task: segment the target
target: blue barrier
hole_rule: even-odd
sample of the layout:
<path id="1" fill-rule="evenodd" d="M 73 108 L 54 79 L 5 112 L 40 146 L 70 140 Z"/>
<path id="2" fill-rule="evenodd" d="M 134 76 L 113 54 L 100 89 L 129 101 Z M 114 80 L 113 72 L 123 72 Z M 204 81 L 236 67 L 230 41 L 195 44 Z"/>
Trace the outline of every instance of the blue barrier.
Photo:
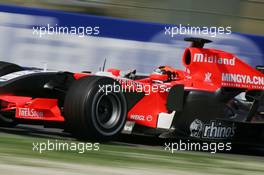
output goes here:
<path id="1" fill-rule="evenodd" d="M 164 28 L 167 26 L 176 26 L 174 25 L 153 23 L 143 22 L 106 17 L 72 13 L 68 13 L 60 11 L 34 8 L 22 7 L 7 5 L 0 5 L 0 12 L 5 12 L 7 13 L 50 17 L 56 19 L 56 23 L 59 26 L 71 27 L 72 26 L 78 27 L 85 26 L 96 26 L 100 27 L 100 35 L 96 36 L 96 37 L 117 39 L 144 42 L 158 43 L 165 44 L 169 44 L 175 45 L 176 42 L 176 47 L 183 48 L 187 46 L 179 42 L 181 46 L 177 45 L 179 39 L 182 39 L 183 36 L 172 38 L 168 36 L 164 36 Z M 230 36 L 235 36 L 235 38 L 240 38 L 235 40 L 231 37 L 223 39 L 217 40 L 215 44 L 209 46 L 220 48 L 218 47 L 223 47 L 224 50 L 226 46 L 233 46 L 231 47 L 226 47 L 226 50 L 235 53 L 243 59 L 249 63 L 254 66 L 260 64 L 264 64 L 264 36 L 237 33 L 233 32 Z M 6 26 L 10 26 L 20 28 L 25 28 L 29 29 L 38 25 L 32 24 L 29 25 L 9 23 L 6 22 L 2 25 Z M 244 42 L 242 42 L 241 41 L 241 37 Z"/>

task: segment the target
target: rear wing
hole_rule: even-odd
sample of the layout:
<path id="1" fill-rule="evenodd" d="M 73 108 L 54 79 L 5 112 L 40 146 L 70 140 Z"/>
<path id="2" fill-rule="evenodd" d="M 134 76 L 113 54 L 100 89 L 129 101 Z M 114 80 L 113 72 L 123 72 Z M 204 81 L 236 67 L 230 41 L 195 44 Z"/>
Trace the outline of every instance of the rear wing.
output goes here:
<path id="1" fill-rule="evenodd" d="M 259 66 L 258 69 L 252 68 L 251 66 L 244 62 L 233 54 L 219 50 L 212 49 L 200 48 L 193 47 L 191 48 L 187 48 L 184 53 L 183 58 L 183 62 L 185 66 L 190 74 L 193 80 L 202 81 L 206 81 L 207 83 L 211 83 L 219 87 L 227 87 L 244 89 L 251 90 L 264 90 L 264 81 L 263 66 Z"/>

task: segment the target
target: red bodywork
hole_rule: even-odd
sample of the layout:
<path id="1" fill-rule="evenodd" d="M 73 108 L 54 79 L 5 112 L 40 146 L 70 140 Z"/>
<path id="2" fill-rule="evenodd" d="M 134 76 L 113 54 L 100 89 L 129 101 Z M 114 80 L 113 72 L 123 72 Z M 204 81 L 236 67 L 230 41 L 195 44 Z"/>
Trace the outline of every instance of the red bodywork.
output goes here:
<path id="1" fill-rule="evenodd" d="M 167 71 L 173 72 L 175 76 L 169 81 L 164 81 L 168 79 L 167 75 L 157 74 L 151 74 L 146 78 L 135 80 L 126 79 L 120 76 L 120 70 L 116 69 L 109 69 L 108 72 L 112 73 L 112 77 L 113 77 L 120 81 L 123 88 L 128 83 L 134 86 L 140 86 L 143 92 L 147 94 L 128 111 L 128 120 L 133 121 L 138 124 L 149 127 L 156 128 L 157 126 L 158 115 L 163 112 L 164 113 L 168 112 L 166 106 L 166 102 L 169 89 L 173 86 L 179 84 L 184 85 L 185 90 L 199 90 L 213 92 L 222 87 L 228 87 L 249 90 L 264 90 L 264 77 L 262 73 L 240 60 L 233 54 L 213 49 L 187 48 L 184 53 L 182 61 L 187 70 L 183 71 L 166 66 L 163 69 Z M 64 122 L 61 110 L 58 106 L 58 100 L 54 99 L 36 98 L 15 96 L 15 94 L 9 94 L 7 95 L 1 95 L 0 98 L 2 105 L 2 111 L 15 111 L 15 117 L 19 119 L 36 120 Z M 73 77 L 77 80 L 85 76 L 92 76 L 92 74 L 84 73 L 75 73 Z"/>
<path id="2" fill-rule="evenodd" d="M 56 121 L 60 122 L 64 121 L 64 117 L 61 116 L 61 112 L 59 107 L 58 106 L 58 100 L 56 99 L 36 98 L 32 99 L 31 97 L 27 97 L 8 95 L 2 95 L 1 97 L 0 95 L 2 109 L 0 110 L 3 111 L 8 111 L 15 110 L 15 117 L 18 119 L 26 119 L 39 120 L 52 121 Z"/>

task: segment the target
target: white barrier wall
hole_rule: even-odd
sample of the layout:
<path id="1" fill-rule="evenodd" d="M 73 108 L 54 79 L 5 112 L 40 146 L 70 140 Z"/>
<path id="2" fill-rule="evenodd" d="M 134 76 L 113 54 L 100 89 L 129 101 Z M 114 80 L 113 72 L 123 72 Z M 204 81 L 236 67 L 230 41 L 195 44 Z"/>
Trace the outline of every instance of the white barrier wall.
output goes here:
<path id="1" fill-rule="evenodd" d="M 76 35 L 65 34 L 55 35 L 47 35 L 40 37 L 33 33 L 33 29 L 29 26 L 38 25 L 57 24 L 57 19 L 53 17 L 28 15 L 0 12 L 0 60 L 5 61 L 13 62 L 24 66 L 41 67 L 47 64 L 49 69 L 73 71 L 81 71 L 85 70 L 96 71 L 103 63 L 104 59 L 107 59 L 106 67 L 112 67 L 119 68 L 124 70 L 129 69 L 136 69 L 140 72 L 151 72 L 156 67 L 160 65 L 169 65 L 183 69 L 181 62 L 181 58 L 185 47 L 190 44 L 182 41 L 183 35 L 178 38 L 174 38 L 166 43 L 160 43 L 156 42 L 164 37 L 164 32 L 161 32 L 153 37 L 151 40 L 146 42 L 111 38 L 90 36 L 80 37 Z M 233 52 L 246 61 L 254 65 L 263 64 L 262 60 L 257 58 L 261 57 L 261 52 L 255 44 L 245 37 L 238 35 L 229 35 L 229 36 L 218 38 L 213 38 L 216 42 L 207 46 Z M 243 48 L 240 46 L 248 46 Z"/>

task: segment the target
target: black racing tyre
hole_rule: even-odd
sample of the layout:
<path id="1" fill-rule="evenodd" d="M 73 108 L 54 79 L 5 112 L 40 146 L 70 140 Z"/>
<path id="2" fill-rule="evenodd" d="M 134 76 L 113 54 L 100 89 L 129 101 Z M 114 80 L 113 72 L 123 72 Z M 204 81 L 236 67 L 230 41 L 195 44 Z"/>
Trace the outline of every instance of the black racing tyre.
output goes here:
<path id="1" fill-rule="evenodd" d="M 115 80 L 111 78 L 98 76 L 90 76 L 88 77 L 84 77 L 74 82 L 68 91 L 65 98 L 64 105 L 64 115 L 66 123 L 66 128 L 73 133 L 76 137 L 83 139 L 87 139 L 99 141 L 108 141 L 113 139 L 117 137 L 121 132 L 124 127 L 126 121 L 127 113 L 127 106 L 126 99 L 124 95 L 121 91 L 116 92 L 112 91 L 106 94 L 102 89 L 102 87 L 113 87 L 114 84 L 119 86 L 119 83 Z"/>
<path id="2" fill-rule="evenodd" d="M 12 63 L 4 62 L 0 61 L 0 77 L 8 74 L 11 73 L 19 71 L 22 71 L 23 69 L 23 68 L 17 65 Z M 12 118 L 12 117 L 4 115 L 5 114 L 0 114 L 0 126 L 9 127 L 15 126 L 17 124 Z"/>

